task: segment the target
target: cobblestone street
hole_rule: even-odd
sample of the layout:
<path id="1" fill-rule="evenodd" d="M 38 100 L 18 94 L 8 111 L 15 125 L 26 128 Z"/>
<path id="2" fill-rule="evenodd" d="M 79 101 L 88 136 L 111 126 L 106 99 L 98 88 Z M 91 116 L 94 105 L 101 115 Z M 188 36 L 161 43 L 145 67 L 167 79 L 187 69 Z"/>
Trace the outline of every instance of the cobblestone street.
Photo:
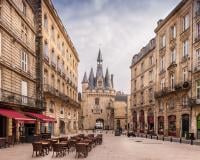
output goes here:
<path id="1" fill-rule="evenodd" d="M 118 137 L 114 136 L 110 134 L 108 135 L 104 135 L 104 141 L 102 145 L 98 146 L 91 151 L 86 159 L 87 160 L 168 160 L 172 159 L 177 160 L 198 160 L 200 153 L 200 146 L 193 146 L 185 144 L 166 142 L 148 139 L 140 138 L 128 138 L 124 136 Z M 52 158 L 52 151 L 48 156 L 42 157 L 37 157 L 32 158 L 32 144 L 23 144 L 21 145 L 16 145 L 10 148 L 0 150 L 0 160 L 27 160 L 32 159 L 36 160 L 38 159 L 43 160 L 56 159 L 71 160 L 75 159 L 75 152 L 71 153 L 63 158 Z"/>

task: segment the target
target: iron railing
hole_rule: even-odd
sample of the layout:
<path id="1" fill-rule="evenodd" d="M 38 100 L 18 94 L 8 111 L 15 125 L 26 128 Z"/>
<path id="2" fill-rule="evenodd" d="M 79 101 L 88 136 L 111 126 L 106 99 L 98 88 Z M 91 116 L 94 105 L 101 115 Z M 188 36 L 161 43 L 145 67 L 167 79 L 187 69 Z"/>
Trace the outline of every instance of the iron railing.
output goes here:
<path id="1" fill-rule="evenodd" d="M 35 107 L 33 108 L 37 107 L 36 102 L 40 102 L 36 100 L 36 98 L 29 97 L 27 96 L 23 96 L 23 95 L 12 92 L 2 89 L 0 89 L 0 102 L 12 104 L 24 106 L 33 107 Z"/>

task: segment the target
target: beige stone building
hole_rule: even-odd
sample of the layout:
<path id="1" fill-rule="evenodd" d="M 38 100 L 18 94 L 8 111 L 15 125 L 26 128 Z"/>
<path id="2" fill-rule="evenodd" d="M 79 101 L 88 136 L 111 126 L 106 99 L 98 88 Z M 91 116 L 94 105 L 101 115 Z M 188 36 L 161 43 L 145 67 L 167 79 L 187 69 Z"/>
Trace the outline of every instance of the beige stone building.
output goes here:
<path id="1" fill-rule="evenodd" d="M 155 112 L 155 102 L 153 94 L 154 94 L 156 73 L 156 55 L 155 50 L 156 44 L 155 39 L 152 39 L 146 46 L 142 48 L 140 52 L 134 56 L 132 60 L 131 71 L 131 115 L 130 128 L 134 131 L 145 133 L 153 133 L 155 129 L 155 124 L 154 120 Z"/>
<path id="2" fill-rule="evenodd" d="M 97 67 L 96 76 L 94 76 L 93 68 L 91 68 L 89 79 L 87 78 L 87 74 L 85 73 L 82 83 L 82 100 L 81 104 L 82 110 L 82 124 L 82 128 L 87 130 L 96 128 L 107 129 L 113 129 L 114 127 L 114 109 L 113 105 L 115 100 L 116 91 L 115 93 L 113 82 L 113 75 L 110 75 L 108 70 L 107 68 L 106 73 L 104 77 L 103 70 L 103 60 L 100 49 L 99 52 L 97 60 Z"/>
<path id="3" fill-rule="evenodd" d="M 155 106 L 153 110 L 154 116 L 154 133 L 167 136 L 185 137 L 189 133 L 194 133 L 195 138 L 200 138 L 200 117 L 199 96 L 200 92 L 199 87 L 199 40 L 200 21 L 199 20 L 200 2 L 197 0 L 182 0 L 165 19 L 158 21 L 158 25 L 155 30 L 156 36 L 156 45 L 154 51 L 155 56 L 154 61 L 155 66 L 154 79 L 155 88 L 154 90 Z M 138 76 L 133 76 L 135 72 L 134 68 L 137 68 L 138 62 L 142 63 L 145 59 L 145 55 L 137 61 L 139 55 L 133 56 L 133 63 L 131 67 L 132 74 L 131 97 L 131 109 L 138 105 L 138 100 L 135 96 L 134 88 L 135 84 L 134 79 Z M 141 126 L 140 118 L 133 112 L 132 123 L 136 122 L 140 124 L 134 126 Z M 147 99 L 152 96 L 146 96 Z M 140 70 L 138 74 L 142 74 Z M 136 131 L 135 127 L 132 128 Z"/>
<path id="4" fill-rule="evenodd" d="M 34 8 L 36 17 L 37 26 L 37 35 L 36 40 L 37 46 L 36 50 L 38 54 L 37 67 L 37 71 L 38 81 L 37 86 L 38 98 L 45 99 L 46 105 L 46 109 L 45 114 L 51 117 L 56 119 L 56 123 L 41 124 L 41 130 L 47 130 L 57 136 L 61 134 L 73 133 L 78 130 L 78 109 L 80 108 L 80 104 L 78 102 L 78 91 L 77 93 L 78 85 L 78 67 L 79 59 L 78 54 L 58 15 L 51 1 L 52 0 L 38 0 L 34 1 L 30 0 Z"/>
<path id="5" fill-rule="evenodd" d="M 128 122 L 128 106 L 129 96 L 123 93 L 119 92 L 117 92 L 116 95 L 115 100 L 113 105 L 114 107 L 114 129 L 121 128 L 123 129 L 121 130 L 127 130 L 129 125 Z"/>
<path id="6" fill-rule="evenodd" d="M 0 127 L 1 125 L 0 133 L 0 137 L 13 136 L 16 141 L 18 141 L 21 134 L 27 134 L 27 130 L 32 128 L 31 127 L 35 121 L 31 118 L 26 117 L 22 112 L 29 111 L 36 112 L 41 111 L 41 108 L 37 106 L 36 99 L 36 72 L 35 65 L 36 61 L 35 44 L 35 35 L 36 31 L 35 26 L 33 9 L 27 1 L 21 0 L 1 0 L 0 3 L 0 65 Z"/>

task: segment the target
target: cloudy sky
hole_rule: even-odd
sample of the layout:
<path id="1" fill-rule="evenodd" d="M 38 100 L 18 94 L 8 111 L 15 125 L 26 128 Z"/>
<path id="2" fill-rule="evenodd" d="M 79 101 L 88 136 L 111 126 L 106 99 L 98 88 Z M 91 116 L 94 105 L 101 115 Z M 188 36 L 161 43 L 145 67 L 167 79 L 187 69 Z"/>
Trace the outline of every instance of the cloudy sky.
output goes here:
<path id="1" fill-rule="evenodd" d="M 147 44 L 150 39 L 155 36 L 154 31 L 158 20 L 166 17 L 169 13 L 181 0 L 53 0 L 53 2 L 78 52 L 80 57 L 79 72 L 79 90 L 81 90 L 81 83 L 84 72 L 86 71 L 88 76 L 91 66 L 96 70 L 96 61 L 99 48 L 101 48 L 104 61 L 104 74 L 107 67 L 109 68 L 109 72 L 115 74 L 114 83 L 116 90 L 124 91 L 126 93 L 130 92 L 130 67 L 132 56 L 137 53 L 143 46 Z"/>

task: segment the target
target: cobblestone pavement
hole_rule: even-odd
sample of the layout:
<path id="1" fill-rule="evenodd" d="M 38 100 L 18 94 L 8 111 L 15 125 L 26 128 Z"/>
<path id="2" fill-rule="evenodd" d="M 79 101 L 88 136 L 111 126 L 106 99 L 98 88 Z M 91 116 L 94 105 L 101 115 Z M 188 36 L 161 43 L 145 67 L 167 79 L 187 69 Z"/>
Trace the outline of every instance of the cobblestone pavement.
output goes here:
<path id="1" fill-rule="evenodd" d="M 173 160 L 199 160 L 200 154 L 200 146 L 193 146 L 185 144 L 166 142 L 148 139 L 140 138 L 127 138 L 126 136 L 116 137 L 110 134 L 104 136 L 104 141 L 102 145 L 98 146 L 91 151 L 88 156 L 85 160 Z M 32 158 L 32 144 L 21 144 L 10 148 L 4 149 L 0 149 L 0 160 L 39 160 L 49 160 L 53 159 L 70 160 L 75 160 L 75 152 L 68 155 L 62 158 L 52 158 L 52 151 L 48 156 L 36 158 L 36 157 Z"/>

